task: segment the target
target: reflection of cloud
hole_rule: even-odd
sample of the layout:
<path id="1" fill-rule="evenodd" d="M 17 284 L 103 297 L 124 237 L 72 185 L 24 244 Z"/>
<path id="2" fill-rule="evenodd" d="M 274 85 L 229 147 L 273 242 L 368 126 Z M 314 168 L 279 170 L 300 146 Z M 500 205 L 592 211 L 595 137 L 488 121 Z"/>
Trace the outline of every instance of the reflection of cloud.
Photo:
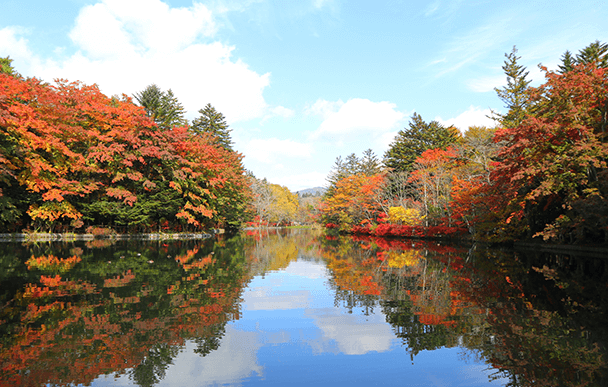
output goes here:
<path id="1" fill-rule="evenodd" d="M 254 374 L 262 376 L 264 368 L 257 363 L 257 352 L 260 347 L 258 334 L 254 332 L 242 332 L 227 324 L 225 335 L 221 341 L 221 345 L 217 350 L 213 351 L 203 358 L 193 352 L 196 346 L 192 341 L 188 343 L 185 350 L 175 359 L 173 367 L 169 368 L 163 385 L 176 386 L 205 386 L 223 384 L 233 384 Z"/>
<path id="2" fill-rule="evenodd" d="M 277 291 L 270 287 L 258 287 L 248 290 L 244 295 L 244 309 L 249 310 L 282 310 L 306 308 L 309 303 L 310 292 L 304 290 L 294 291 Z"/>
<path id="3" fill-rule="evenodd" d="M 286 273 L 303 277 L 311 279 L 326 278 L 328 277 L 327 269 L 325 265 L 319 264 L 303 261 L 295 261 L 290 264 L 284 271 Z"/>
<path id="4" fill-rule="evenodd" d="M 328 340 L 334 340 L 340 352 L 350 355 L 360 355 L 371 351 L 382 352 L 390 350 L 392 340 L 394 339 L 394 334 L 388 324 L 387 325 L 382 314 L 372 314 L 368 316 L 356 315 L 345 315 L 343 311 L 336 309 L 319 309 L 308 311 L 307 315 L 313 319 L 315 323 L 323 332 L 323 337 L 318 340 L 309 342 L 313 349 L 319 352 L 324 352 L 331 351 L 332 343 Z"/>
<path id="5" fill-rule="evenodd" d="M 246 332 L 235 329 L 232 325 L 227 325 L 225 334 L 218 349 L 211 352 L 206 356 L 202 357 L 194 352 L 197 344 L 188 340 L 186 346 L 172 362 L 172 366 L 167 369 L 166 376 L 160 381 L 159 386 L 196 386 L 239 385 L 242 380 L 255 374 L 262 377 L 264 368 L 257 363 L 257 352 L 260 347 L 259 332 Z M 111 375 L 103 375 L 94 381 L 93 385 L 106 386 L 134 386 L 127 373 L 118 377 Z M 276 341 L 281 337 L 274 337 Z"/>

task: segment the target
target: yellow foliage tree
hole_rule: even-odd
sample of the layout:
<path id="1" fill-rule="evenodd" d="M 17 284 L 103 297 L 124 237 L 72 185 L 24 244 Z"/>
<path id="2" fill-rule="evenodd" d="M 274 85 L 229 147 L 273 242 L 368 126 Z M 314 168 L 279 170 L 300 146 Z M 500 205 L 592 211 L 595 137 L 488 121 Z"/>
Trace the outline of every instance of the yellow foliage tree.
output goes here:
<path id="1" fill-rule="evenodd" d="M 390 207 L 388 213 L 388 218 L 389 222 L 397 224 L 401 224 L 411 226 L 419 225 L 425 217 L 421 215 L 419 210 L 412 208 L 407 209 L 401 206 L 397 207 Z"/>

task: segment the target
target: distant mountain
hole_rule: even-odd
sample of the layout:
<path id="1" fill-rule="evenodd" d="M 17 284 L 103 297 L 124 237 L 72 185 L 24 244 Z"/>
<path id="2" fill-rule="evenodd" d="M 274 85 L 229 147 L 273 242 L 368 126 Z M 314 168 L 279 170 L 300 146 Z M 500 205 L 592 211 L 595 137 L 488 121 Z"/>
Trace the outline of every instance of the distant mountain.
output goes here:
<path id="1" fill-rule="evenodd" d="M 302 190 L 296 192 L 300 197 L 305 196 L 322 196 L 327 190 L 326 188 L 322 187 L 313 187 L 315 188 L 310 188 Z"/>

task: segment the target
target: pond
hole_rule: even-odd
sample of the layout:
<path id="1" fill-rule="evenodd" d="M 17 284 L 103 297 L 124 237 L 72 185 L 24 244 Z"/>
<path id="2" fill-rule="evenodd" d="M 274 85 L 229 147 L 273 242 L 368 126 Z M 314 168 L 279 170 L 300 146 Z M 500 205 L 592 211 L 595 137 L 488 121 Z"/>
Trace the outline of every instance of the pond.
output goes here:
<path id="1" fill-rule="evenodd" d="M 99 240 L 64 243 L 0 243 L 0 386 L 201 386 L 308 385 L 515 386 L 608 386 L 606 355 L 608 278 L 604 257 L 503 250 L 408 240 L 327 236 L 311 230 L 268 230 L 208 240 L 126 241 Z"/>

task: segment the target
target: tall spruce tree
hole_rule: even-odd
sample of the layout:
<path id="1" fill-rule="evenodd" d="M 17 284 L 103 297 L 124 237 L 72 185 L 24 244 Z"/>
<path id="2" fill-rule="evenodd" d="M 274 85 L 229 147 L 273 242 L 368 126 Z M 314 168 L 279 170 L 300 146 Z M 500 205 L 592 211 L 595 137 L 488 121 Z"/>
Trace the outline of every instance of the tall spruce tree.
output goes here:
<path id="1" fill-rule="evenodd" d="M 174 127 L 186 125 L 187 121 L 184 116 L 185 110 L 174 94 L 171 89 L 165 92 L 160 89 L 156 84 L 152 84 L 141 92 L 134 95 L 139 104 L 144 108 L 147 114 L 157 125 L 160 129 L 169 130 Z"/>
<path id="2" fill-rule="evenodd" d="M 529 73 L 524 66 L 520 65 L 518 62 L 521 57 L 517 56 L 518 49 L 514 46 L 510 54 L 505 54 L 506 59 L 502 67 L 507 77 L 507 85 L 502 88 L 496 88 L 494 89 L 503 103 L 508 110 L 507 114 L 500 114 L 493 111 L 494 120 L 498 121 L 502 127 L 511 128 L 518 126 L 523 120 L 527 111 L 529 106 L 528 97 L 528 88 L 531 81 L 526 78 Z"/>
<path id="3" fill-rule="evenodd" d="M 594 64 L 600 68 L 604 68 L 608 67 L 608 45 L 597 40 L 586 47 L 580 50 L 576 57 L 573 57 L 570 51 L 567 51 L 563 54 L 561 59 L 562 63 L 558 65 L 560 74 L 563 74 L 574 69 L 575 65 L 586 64 Z"/>
<path id="4" fill-rule="evenodd" d="M 384 156 L 384 164 L 395 172 L 408 172 L 412 171 L 416 158 L 422 154 L 425 150 L 439 148 L 444 149 L 457 142 L 460 136 L 460 132 L 453 126 L 447 127 L 436 121 L 426 123 L 419 114 L 414 113 L 409 124 L 409 128 L 399 131 Z"/>
<path id="5" fill-rule="evenodd" d="M 199 110 L 200 116 L 191 122 L 190 130 L 194 133 L 201 133 L 205 132 L 212 133 L 217 138 L 218 144 L 225 148 L 225 149 L 232 150 L 232 142 L 230 132 L 232 131 L 226 122 L 224 115 L 216 110 L 211 104 L 207 104 L 204 109 Z"/>

